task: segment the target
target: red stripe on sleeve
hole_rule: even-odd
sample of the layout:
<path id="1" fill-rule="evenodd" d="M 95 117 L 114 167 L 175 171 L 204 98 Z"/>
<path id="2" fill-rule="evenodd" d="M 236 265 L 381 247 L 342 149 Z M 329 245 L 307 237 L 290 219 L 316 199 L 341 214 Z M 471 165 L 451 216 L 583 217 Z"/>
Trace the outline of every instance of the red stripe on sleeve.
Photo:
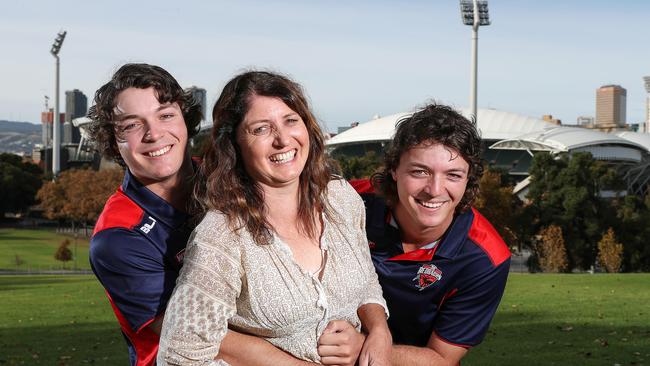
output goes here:
<path id="1" fill-rule="evenodd" d="M 476 209 L 472 208 L 474 218 L 469 233 L 469 238 L 475 243 L 483 249 L 495 266 L 499 265 L 508 259 L 511 255 L 509 248 L 498 233 L 486 218 L 479 213 Z"/>

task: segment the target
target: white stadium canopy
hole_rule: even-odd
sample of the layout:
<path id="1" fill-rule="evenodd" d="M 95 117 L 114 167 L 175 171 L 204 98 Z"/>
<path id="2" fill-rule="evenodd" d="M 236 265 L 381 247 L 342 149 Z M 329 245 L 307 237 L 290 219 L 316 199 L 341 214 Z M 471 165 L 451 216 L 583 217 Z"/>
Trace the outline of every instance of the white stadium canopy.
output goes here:
<path id="1" fill-rule="evenodd" d="M 478 128 L 481 133 L 482 139 L 490 141 L 500 140 L 512 138 L 528 133 L 541 130 L 548 127 L 553 127 L 557 125 L 543 120 L 514 113 L 495 110 L 493 109 L 478 109 Z M 328 146 L 333 147 L 357 143 L 380 142 L 390 140 L 394 133 L 396 123 L 401 119 L 413 113 L 399 113 L 388 116 L 374 119 L 347 130 L 327 141 Z M 466 108 L 455 109 L 468 118 L 470 115 L 470 110 Z"/>

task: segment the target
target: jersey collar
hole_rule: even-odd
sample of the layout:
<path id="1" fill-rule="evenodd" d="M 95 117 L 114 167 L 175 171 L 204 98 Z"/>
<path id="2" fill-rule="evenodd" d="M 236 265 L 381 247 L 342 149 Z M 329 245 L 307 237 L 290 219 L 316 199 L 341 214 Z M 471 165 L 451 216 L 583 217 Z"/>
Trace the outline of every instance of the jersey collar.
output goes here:
<path id="1" fill-rule="evenodd" d="M 156 220 L 164 222 L 168 226 L 174 228 L 184 224 L 189 218 L 189 214 L 176 209 L 166 201 L 148 189 L 133 176 L 128 167 L 125 172 L 124 179 L 121 188 L 124 193 L 141 207 L 149 214 L 155 217 Z"/>
<path id="2" fill-rule="evenodd" d="M 451 259 L 455 258 L 459 252 L 465 239 L 466 239 L 474 216 L 472 210 L 469 210 L 456 216 L 445 234 L 437 242 L 431 243 L 419 249 L 406 253 L 403 252 L 402 244 L 401 240 L 397 241 L 393 249 L 395 254 L 387 260 L 392 261 L 431 261 L 434 255 L 444 258 Z M 389 212 L 387 224 L 391 227 L 402 232 L 398 224 Z"/>

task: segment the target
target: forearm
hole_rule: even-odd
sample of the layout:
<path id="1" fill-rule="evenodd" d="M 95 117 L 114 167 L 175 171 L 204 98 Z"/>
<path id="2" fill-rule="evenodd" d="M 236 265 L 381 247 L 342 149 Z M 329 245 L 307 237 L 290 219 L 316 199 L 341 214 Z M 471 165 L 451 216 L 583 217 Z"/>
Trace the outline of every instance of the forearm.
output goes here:
<path id="1" fill-rule="evenodd" d="M 444 359 L 439 353 L 427 347 L 419 347 L 404 345 L 394 345 L 391 354 L 391 366 L 434 366 L 453 365 L 453 364 Z"/>
<path id="2" fill-rule="evenodd" d="M 267 341 L 261 338 L 236 332 L 229 329 L 225 337 L 222 342 L 217 358 L 222 359 L 233 366 L 244 365 L 256 366 L 273 365 L 296 366 L 301 366 L 318 365 L 298 359 L 287 353 L 277 348 Z"/>
<path id="3" fill-rule="evenodd" d="M 360 307 L 357 312 L 362 326 L 363 331 L 369 334 L 372 332 L 384 332 L 390 335 L 386 319 L 386 314 L 384 309 L 381 305 L 373 303 L 365 304 Z"/>

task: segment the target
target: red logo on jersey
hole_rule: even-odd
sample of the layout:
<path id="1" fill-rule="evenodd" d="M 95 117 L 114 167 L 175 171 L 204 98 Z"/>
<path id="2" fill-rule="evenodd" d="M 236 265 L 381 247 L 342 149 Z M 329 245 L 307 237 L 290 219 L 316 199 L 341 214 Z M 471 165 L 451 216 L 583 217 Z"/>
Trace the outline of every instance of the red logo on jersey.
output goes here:
<path id="1" fill-rule="evenodd" d="M 433 264 L 426 264 L 421 266 L 417 273 L 416 277 L 413 278 L 413 281 L 416 281 L 416 287 L 421 291 L 427 287 L 433 284 L 442 278 L 442 271 L 438 267 Z"/>
<path id="2" fill-rule="evenodd" d="M 376 243 L 372 241 L 369 241 L 368 244 L 370 249 L 372 250 L 376 248 Z"/>

